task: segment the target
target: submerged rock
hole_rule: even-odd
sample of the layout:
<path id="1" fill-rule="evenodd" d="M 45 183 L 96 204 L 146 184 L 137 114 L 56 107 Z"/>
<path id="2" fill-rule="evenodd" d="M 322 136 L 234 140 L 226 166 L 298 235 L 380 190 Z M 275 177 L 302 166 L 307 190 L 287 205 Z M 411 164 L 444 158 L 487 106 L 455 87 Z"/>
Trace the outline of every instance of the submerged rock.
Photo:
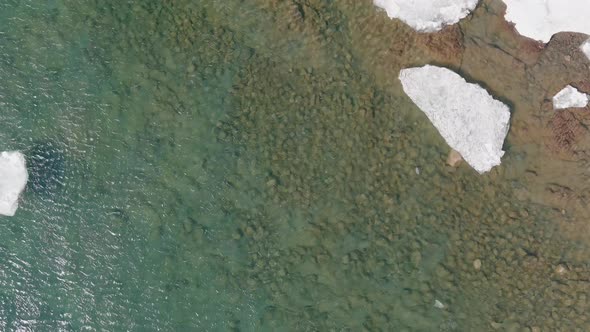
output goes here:
<path id="1" fill-rule="evenodd" d="M 412 100 L 426 115 L 452 149 L 456 150 L 477 172 L 482 173 L 489 171 L 493 166 L 499 165 L 504 152 L 502 146 L 509 128 L 510 111 L 506 105 L 496 100 L 485 90 L 477 84 L 467 83 L 462 77 L 448 69 L 434 66 L 427 65 L 423 67 L 402 69 L 399 76 L 404 91 Z"/>
<path id="2" fill-rule="evenodd" d="M 587 94 L 581 92 L 572 86 L 568 85 L 553 97 L 553 107 L 556 109 L 560 109 L 580 107 L 584 107 L 589 103 L 589 98 Z"/>
<path id="3" fill-rule="evenodd" d="M 480 259 L 475 259 L 473 262 L 473 266 L 475 270 L 480 270 L 482 265 L 482 263 Z"/>
<path id="4" fill-rule="evenodd" d="M 463 159 L 460 153 L 453 149 L 451 149 L 447 158 L 447 164 L 452 167 L 456 167 L 460 164 Z"/>
<path id="5" fill-rule="evenodd" d="M 27 153 L 27 163 L 30 175 L 29 187 L 34 193 L 49 194 L 59 189 L 64 184 L 65 170 L 65 159 L 64 154 L 60 147 L 53 141 L 37 142 L 33 146 Z"/>
<path id="6" fill-rule="evenodd" d="M 398 18 L 419 32 L 434 32 L 440 30 L 445 26 L 454 24 L 466 16 L 476 7 L 478 0 L 383 0 L 374 0 L 375 5 L 386 10 L 387 14 L 390 18 Z"/>
<path id="7" fill-rule="evenodd" d="M 16 151 L 5 151 L 0 154 L 0 215 L 13 216 L 17 210 L 19 197 L 26 185 L 28 177 L 24 155 L 20 152 Z"/>

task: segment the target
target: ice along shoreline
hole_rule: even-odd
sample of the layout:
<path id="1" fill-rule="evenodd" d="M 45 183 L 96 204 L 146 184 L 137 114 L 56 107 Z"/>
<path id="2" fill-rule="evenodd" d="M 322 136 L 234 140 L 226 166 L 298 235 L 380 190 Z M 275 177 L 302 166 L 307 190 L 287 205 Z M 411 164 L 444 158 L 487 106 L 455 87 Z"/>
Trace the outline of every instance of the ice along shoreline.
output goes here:
<path id="1" fill-rule="evenodd" d="M 410 26 L 415 30 L 421 32 L 436 32 L 448 25 L 455 24 L 468 15 L 477 5 L 479 0 L 415 0 L 411 1 L 397 0 L 374 0 L 374 4 L 385 11 L 390 18 L 396 18 L 401 20 Z"/>

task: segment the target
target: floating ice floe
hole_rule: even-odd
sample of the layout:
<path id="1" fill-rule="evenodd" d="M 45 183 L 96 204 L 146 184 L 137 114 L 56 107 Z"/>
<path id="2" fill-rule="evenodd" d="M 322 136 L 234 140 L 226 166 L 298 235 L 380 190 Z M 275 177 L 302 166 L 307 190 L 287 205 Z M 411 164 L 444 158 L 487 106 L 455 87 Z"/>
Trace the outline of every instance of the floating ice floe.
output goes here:
<path id="1" fill-rule="evenodd" d="M 25 188 L 28 178 L 25 159 L 23 154 L 17 151 L 5 151 L 0 153 L 0 215 L 13 216 L 18 208 L 18 200 L 21 193 Z"/>
<path id="2" fill-rule="evenodd" d="M 505 17 L 507 21 L 514 23 L 517 30 L 521 35 L 547 43 L 555 33 L 562 31 L 576 32 L 590 34 L 590 2 L 587 0 L 503 0 L 507 7 L 507 9 Z"/>
<path id="3" fill-rule="evenodd" d="M 387 14 L 390 18 L 396 18 L 401 20 L 419 32 L 434 32 L 440 30 L 446 25 L 451 25 L 456 23 L 460 20 L 465 17 L 476 7 L 478 0 L 374 0 L 374 4 L 379 7 L 386 10 Z"/>
<path id="4" fill-rule="evenodd" d="M 553 97 L 553 105 L 554 109 L 560 109 L 580 107 L 584 107 L 588 104 L 589 100 L 589 96 L 586 94 L 581 92 L 572 86 L 568 85 Z"/>
<path id="5" fill-rule="evenodd" d="M 459 75 L 448 69 L 434 66 L 427 65 L 423 67 L 405 69 L 401 70 L 399 77 L 405 92 L 412 100 L 427 116 L 451 148 L 459 152 L 463 159 L 479 173 L 487 172 L 493 167 L 500 164 L 503 154 L 502 145 L 508 132 L 510 115 L 509 108 L 501 102 L 496 100 L 485 90 L 477 84 L 468 83 Z"/>
<path id="6" fill-rule="evenodd" d="M 590 61 L 590 39 L 587 39 L 580 47 L 580 48 L 585 55 Z"/>

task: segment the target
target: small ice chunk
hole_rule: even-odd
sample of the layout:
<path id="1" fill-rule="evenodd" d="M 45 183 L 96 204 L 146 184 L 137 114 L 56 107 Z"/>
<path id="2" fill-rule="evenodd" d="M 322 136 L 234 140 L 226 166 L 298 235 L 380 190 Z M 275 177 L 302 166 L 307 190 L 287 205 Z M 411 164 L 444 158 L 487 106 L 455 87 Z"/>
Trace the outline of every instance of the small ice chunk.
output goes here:
<path id="1" fill-rule="evenodd" d="M 579 107 L 584 107 L 589 103 L 589 98 L 587 94 L 581 92 L 572 86 L 568 85 L 553 97 L 553 103 L 554 109 L 559 109 Z"/>
<path id="2" fill-rule="evenodd" d="M 445 305 L 441 302 L 439 300 L 435 300 L 434 305 L 434 307 L 440 309 L 444 309 L 445 307 Z"/>
<path id="3" fill-rule="evenodd" d="M 580 48 L 585 55 L 590 61 L 590 39 L 587 39 L 580 47 Z"/>
<path id="4" fill-rule="evenodd" d="M 13 216 L 18 208 L 18 200 L 21 193 L 25 188 L 28 178 L 25 159 L 23 154 L 17 151 L 5 151 L 0 153 L 0 215 Z"/>
<path id="5" fill-rule="evenodd" d="M 506 15 L 505 16 L 506 20 L 514 23 L 517 30 L 521 35 L 547 43 L 555 33 L 562 31 L 576 32 L 590 34 L 590 8 L 588 0 L 503 0 L 507 7 Z"/>
<path id="6" fill-rule="evenodd" d="M 465 17 L 476 7 L 478 0 L 374 0 L 374 4 L 379 7 L 386 10 L 387 14 L 390 18 L 398 18 L 419 32 L 434 32 L 440 30 L 446 25 L 451 25 L 456 23 L 461 19 Z"/>
<path id="7" fill-rule="evenodd" d="M 426 115 L 452 149 L 456 150 L 468 164 L 481 174 L 500 164 L 503 154 L 502 145 L 508 132 L 510 115 L 509 108 L 501 102 L 496 100 L 484 89 L 476 84 L 467 83 L 462 77 L 448 69 L 434 66 L 426 66 L 401 70 L 399 77 L 405 92 L 412 100 Z"/>

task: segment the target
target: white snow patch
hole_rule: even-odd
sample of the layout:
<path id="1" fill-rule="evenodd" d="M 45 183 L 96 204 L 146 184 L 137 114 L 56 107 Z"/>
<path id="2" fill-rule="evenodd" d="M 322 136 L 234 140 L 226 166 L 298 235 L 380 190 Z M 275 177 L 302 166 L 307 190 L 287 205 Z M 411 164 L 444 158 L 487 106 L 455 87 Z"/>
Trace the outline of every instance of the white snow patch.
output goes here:
<path id="1" fill-rule="evenodd" d="M 580 48 L 585 55 L 590 61 L 590 39 L 587 39 L 580 47 Z"/>
<path id="2" fill-rule="evenodd" d="M 461 19 L 465 17 L 476 7 L 478 0 L 374 0 L 374 4 L 379 7 L 386 10 L 387 14 L 390 18 L 396 18 L 401 20 L 419 32 L 434 32 L 440 30 L 446 25 L 451 25 L 456 23 Z"/>
<path id="3" fill-rule="evenodd" d="M 581 92 L 572 86 L 568 85 L 553 97 L 553 103 L 554 109 L 559 109 L 579 107 L 584 107 L 588 104 L 589 100 L 589 96 L 586 94 Z"/>
<path id="4" fill-rule="evenodd" d="M 404 91 L 427 116 L 451 148 L 459 152 L 465 161 L 481 174 L 500 164 L 503 154 L 502 145 L 508 132 L 510 115 L 508 107 L 501 102 L 496 100 L 485 90 L 477 84 L 468 83 L 459 75 L 448 69 L 434 66 L 427 65 L 423 67 L 403 69 L 399 75 Z"/>
<path id="5" fill-rule="evenodd" d="M 17 151 L 5 151 L 0 153 L 0 215 L 13 216 L 18 208 L 18 200 L 21 193 L 24 189 L 28 179 L 28 172 L 27 172 L 25 159 L 23 154 Z"/>
<path id="6" fill-rule="evenodd" d="M 517 30 L 520 34 L 536 40 L 540 40 L 546 43 L 549 41 L 553 34 L 562 31 L 576 32 L 590 34 L 590 3 L 586 0 L 503 0 L 507 7 L 506 15 L 505 16 L 506 20 L 514 23 Z"/>
<path id="7" fill-rule="evenodd" d="M 434 305 L 434 307 L 440 309 L 444 309 L 445 307 L 445 305 L 441 302 L 439 300 L 435 300 Z"/>

